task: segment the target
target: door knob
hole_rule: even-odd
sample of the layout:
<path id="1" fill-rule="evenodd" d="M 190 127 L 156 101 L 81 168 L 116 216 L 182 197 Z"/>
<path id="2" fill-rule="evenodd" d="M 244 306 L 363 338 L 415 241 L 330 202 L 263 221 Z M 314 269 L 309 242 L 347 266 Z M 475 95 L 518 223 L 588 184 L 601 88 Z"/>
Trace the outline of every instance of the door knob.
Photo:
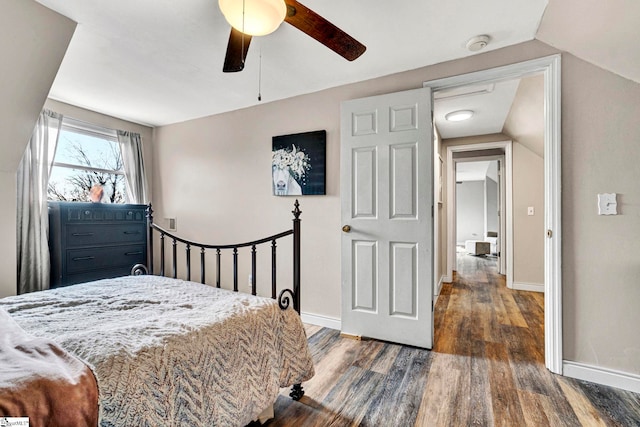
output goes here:
<path id="1" fill-rule="evenodd" d="M 349 225 L 345 225 L 342 227 L 342 231 L 347 233 L 351 231 L 351 227 Z"/>

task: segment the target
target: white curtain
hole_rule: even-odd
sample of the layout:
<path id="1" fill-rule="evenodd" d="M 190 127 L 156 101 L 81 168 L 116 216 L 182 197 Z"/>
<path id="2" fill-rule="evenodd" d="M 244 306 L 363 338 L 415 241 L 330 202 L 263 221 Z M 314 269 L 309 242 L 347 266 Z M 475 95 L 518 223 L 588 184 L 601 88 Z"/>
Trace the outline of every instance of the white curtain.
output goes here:
<path id="1" fill-rule="evenodd" d="M 18 294 L 49 289 L 50 271 L 48 240 L 48 223 L 47 191 L 49 179 L 59 135 L 63 116 L 48 110 L 42 110 L 29 143 L 17 170 L 17 222 Z"/>
<path id="2" fill-rule="evenodd" d="M 117 136 L 120 143 L 124 167 L 127 195 L 129 203 L 133 203 L 144 204 L 148 202 L 147 193 L 147 185 L 143 157 L 143 150 L 141 136 L 137 133 L 122 131 L 118 130 Z"/>

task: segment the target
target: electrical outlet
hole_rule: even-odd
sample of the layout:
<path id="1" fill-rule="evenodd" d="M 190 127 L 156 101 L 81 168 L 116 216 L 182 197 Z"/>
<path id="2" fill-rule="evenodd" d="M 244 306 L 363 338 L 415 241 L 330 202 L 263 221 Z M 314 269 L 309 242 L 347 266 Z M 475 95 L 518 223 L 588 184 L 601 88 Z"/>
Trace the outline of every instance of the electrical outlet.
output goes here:
<path id="1" fill-rule="evenodd" d="M 164 218 L 165 224 L 165 228 L 169 231 L 176 231 L 177 229 L 176 218 Z"/>

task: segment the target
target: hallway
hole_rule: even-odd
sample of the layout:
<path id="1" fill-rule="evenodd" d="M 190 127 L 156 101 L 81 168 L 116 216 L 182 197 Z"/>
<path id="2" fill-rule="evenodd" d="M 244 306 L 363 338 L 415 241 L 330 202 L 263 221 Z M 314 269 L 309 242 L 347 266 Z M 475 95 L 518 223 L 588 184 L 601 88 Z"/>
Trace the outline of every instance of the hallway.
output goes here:
<path id="1" fill-rule="evenodd" d="M 524 361 L 544 363 L 544 294 L 535 292 L 514 291 L 506 288 L 504 276 L 498 274 L 497 257 L 472 256 L 462 252 L 457 252 L 458 268 L 454 275 L 453 283 L 444 285 L 435 308 L 434 319 L 435 325 L 434 346 L 433 350 L 438 352 L 463 355 L 480 355 L 481 343 L 506 343 L 513 340 L 519 341 L 519 350 L 529 356 Z"/>
<path id="2" fill-rule="evenodd" d="M 504 276 L 497 274 L 497 258 L 469 255 L 458 252 L 458 270 L 454 275 L 453 283 L 444 285 L 437 303 L 434 316 L 435 325 L 434 352 L 464 357 L 454 357 L 447 361 L 454 376 L 451 380 L 459 383 L 459 387 L 447 390 L 454 393 L 450 398 L 457 403 L 457 411 L 450 413 L 450 425 L 464 425 L 478 423 L 482 425 L 576 425 L 567 421 L 571 419 L 577 420 L 569 404 L 564 398 L 561 383 L 544 367 L 544 295 L 540 293 L 513 291 L 506 288 Z M 463 399 L 460 393 L 469 394 L 470 399 Z"/>

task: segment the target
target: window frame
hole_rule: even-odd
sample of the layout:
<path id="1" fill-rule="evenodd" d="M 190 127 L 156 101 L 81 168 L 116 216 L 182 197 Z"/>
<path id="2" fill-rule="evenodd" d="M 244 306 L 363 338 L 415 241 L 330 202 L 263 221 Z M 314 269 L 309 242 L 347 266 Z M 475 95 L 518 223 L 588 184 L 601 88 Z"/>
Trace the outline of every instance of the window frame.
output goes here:
<path id="1" fill-rule="evenodd" d="M 122 153 L 116 130 L 107 128 L 72 118 L 68 117 L 63 117 L 58 137 L 58 141 L 64 132 L 68 132 L 105 140 L 117 144 L 121 157 Z M 124 177 L 124 181 L 125 189 L 122 195 L 124 201 L 122 204 L 128 203 L 128 196 L 126 190 L 126 178 L 124 168 L 124 162 L 121 169 L 116 170 L 100 168 L 55 161 L 59 147 L 59 143 L 57 143 L 50 169 L 51 173 L 55 167 L 90 172 L 119 175 Z"/>

